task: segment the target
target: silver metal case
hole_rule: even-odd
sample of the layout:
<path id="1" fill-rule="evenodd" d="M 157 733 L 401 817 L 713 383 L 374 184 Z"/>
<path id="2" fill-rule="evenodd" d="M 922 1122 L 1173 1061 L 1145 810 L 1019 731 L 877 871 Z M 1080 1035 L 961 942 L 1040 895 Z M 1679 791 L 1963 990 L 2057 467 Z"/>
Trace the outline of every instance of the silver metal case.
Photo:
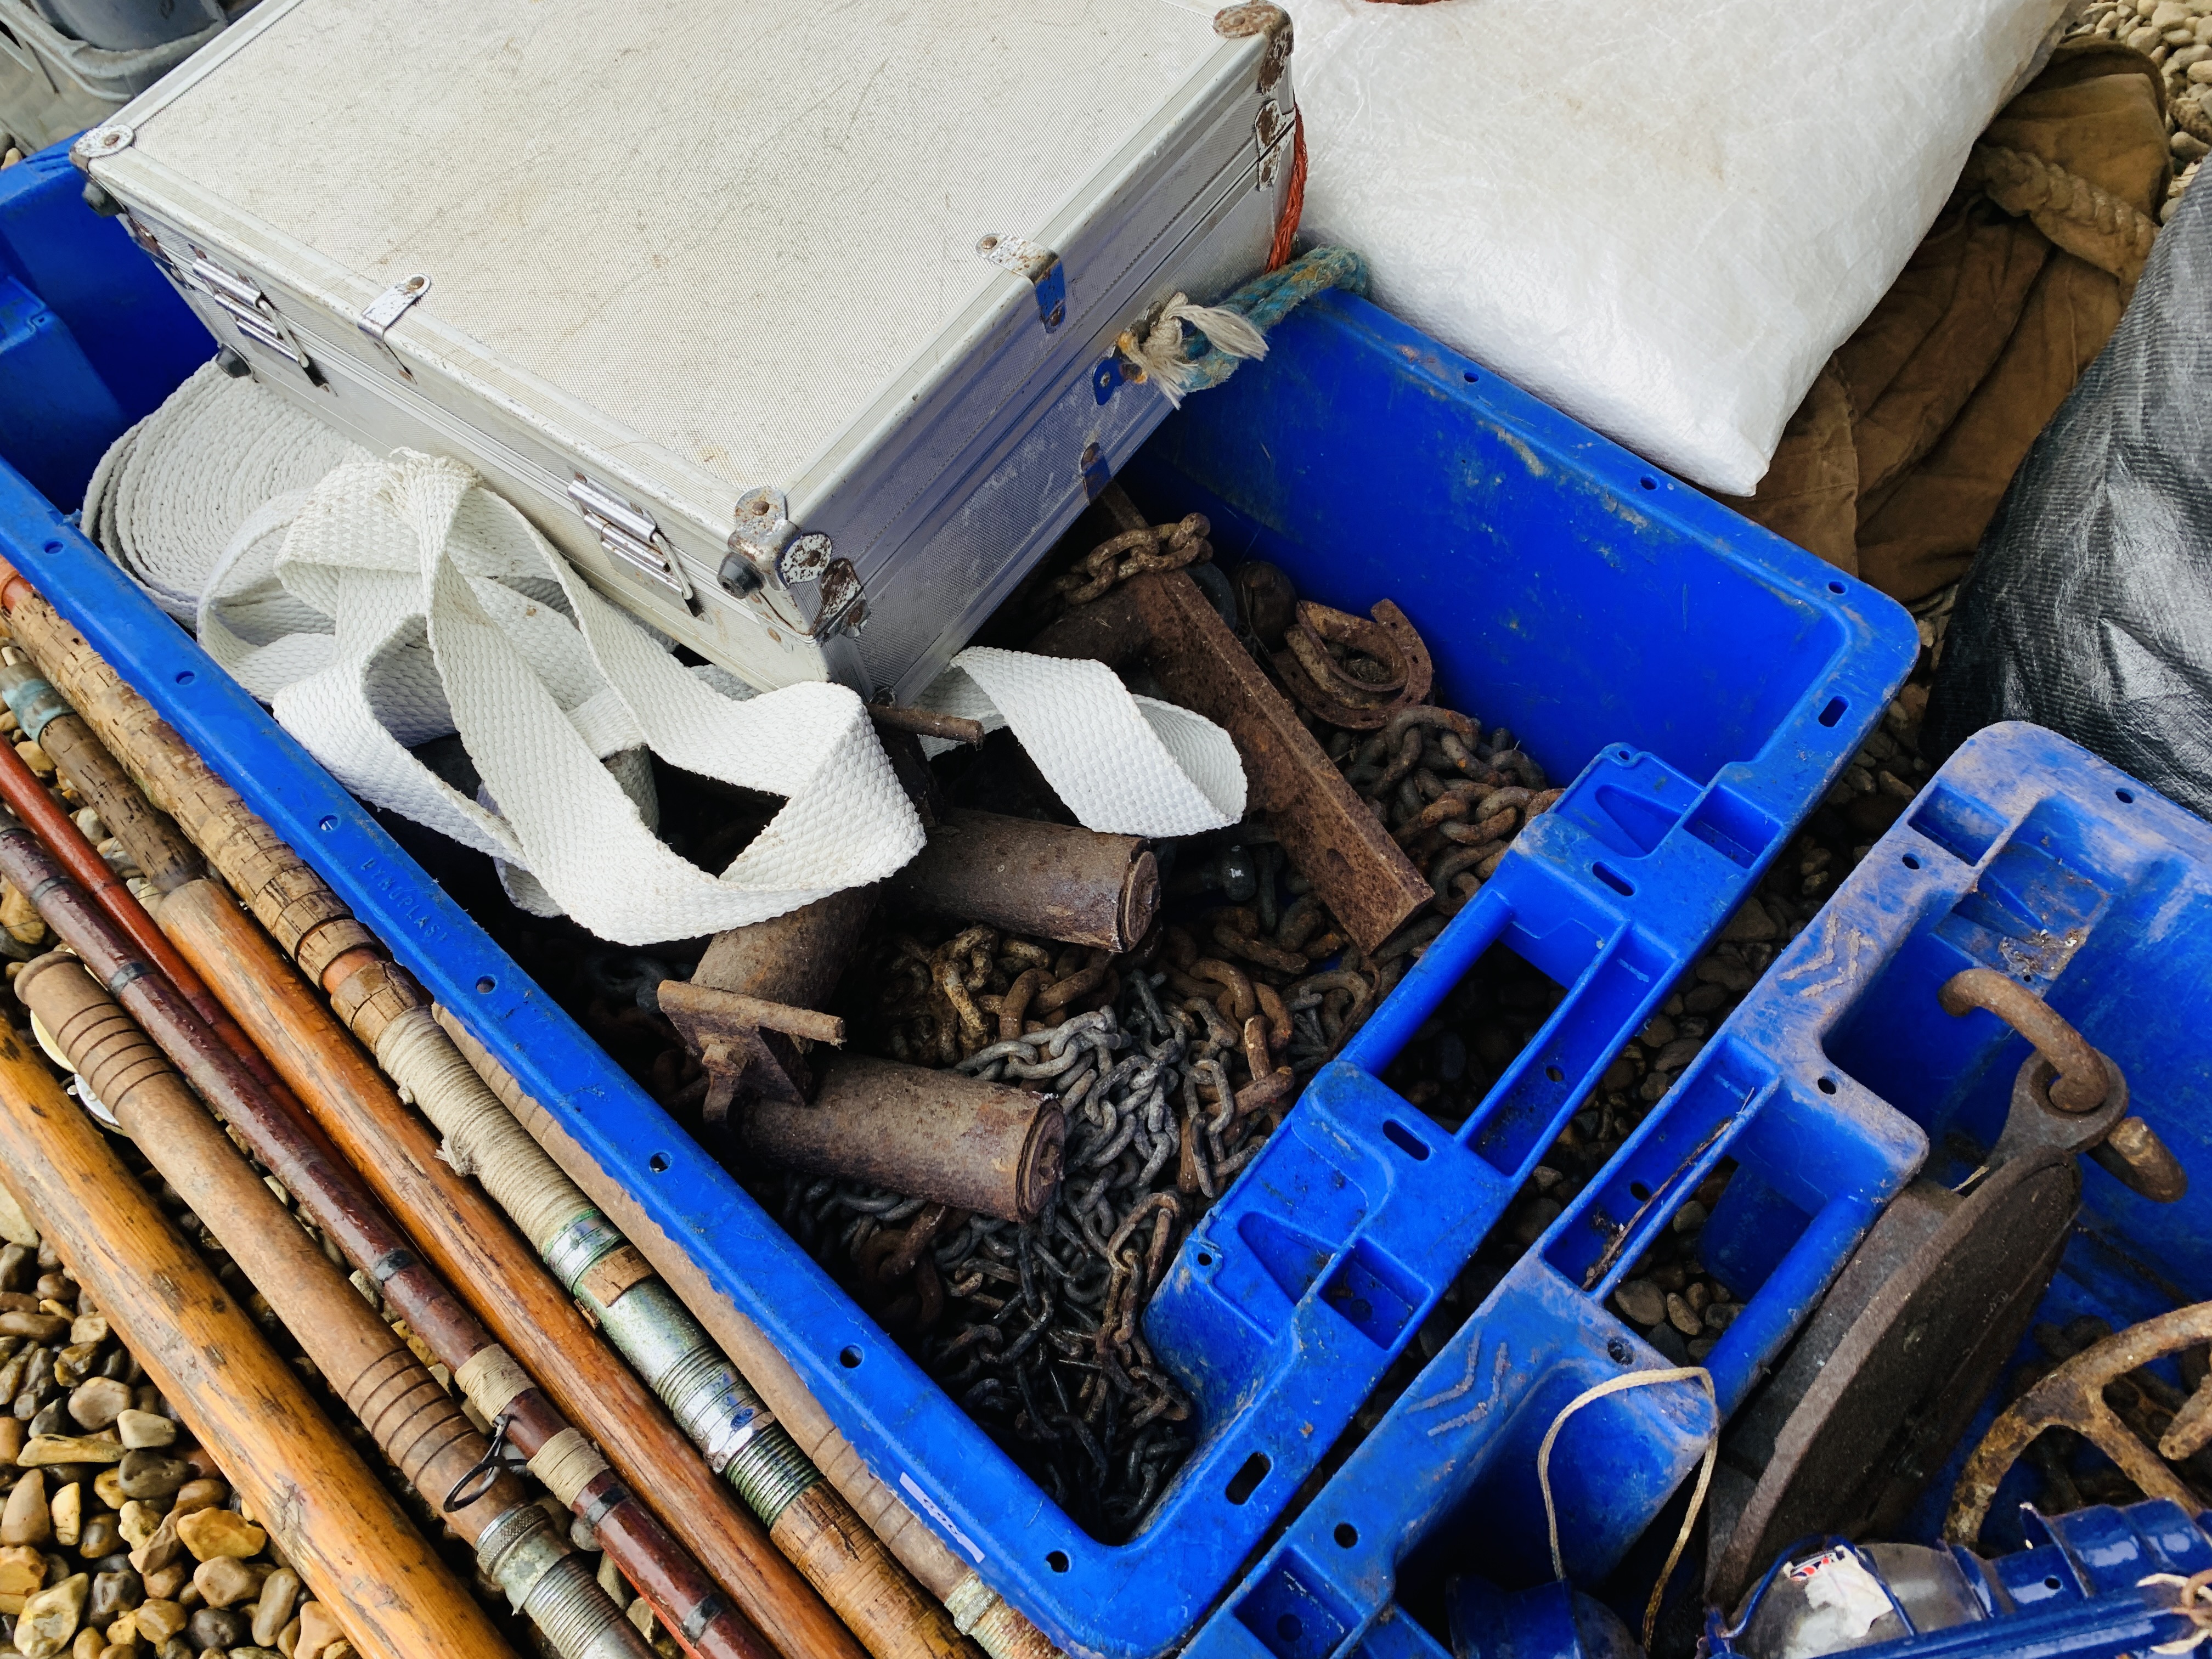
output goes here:
<path id="1" fill-rule="evenodd" d="M 1185 0 L 855 0 L 829 9 L 756 1 L 265 0 L 248 20 L 79 142 L 72 154 L 215 333 L 268 385 L 380 453 L 403 446 L 467 459 L 612 600 L 759 687 L 826 678 L 908 698 L 929 681 L 1168 411 L 1157 387 L 1121 382 L 1107 367 L 1117 336 L 1176 292 L 1211 301 L 1262 269 L 1287 188 L 1293 118 L 1288 18 L 1271 4 L 1199 8 Z"/>

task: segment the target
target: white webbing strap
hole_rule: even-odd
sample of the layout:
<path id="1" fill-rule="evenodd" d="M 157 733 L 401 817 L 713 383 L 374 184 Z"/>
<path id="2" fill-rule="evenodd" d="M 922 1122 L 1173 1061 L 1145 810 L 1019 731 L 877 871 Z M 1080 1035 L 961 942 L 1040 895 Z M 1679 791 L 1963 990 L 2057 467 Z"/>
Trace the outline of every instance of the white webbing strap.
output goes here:
<path id="1" fill-rule="evenodd" d="M 893 872 L 921 849 L 923 832 L 857 696 L 834 684 L 801 684 L 755 696 L 722 669 L 679 665 L 664 638 L 599 597 L 519 513 L 458 461 L 403 451 L 375 462 L 256 384 L 204 370 L 109 453 L 94 490 L 104 539 L 168 608 L 192 616 L 204 647 L 352 792 L 492 855 L 514 902 L 543 915 L 566 913 L 601 938 L 638 946 L 752 924 Z M 1097 831 L 1167 836 L 1223 827 L 1243 816 L 1243 770 L 1226 733 L 1195 714 L 1131 695 L 1103 665 L 977 649 L 962 653 L 927 700 L 1013 730 L 1082 824 Z M 685 770 L 787 799 L 773 822 L 717 876 L 697 868 L 656 837 L 650 754 Z M 483 784 L 471 799 L 416 759 L 410 748 L 457 731 Z M 242 447 L 254 459 L 246 484 L 225 462 Z M 356 456 L 301 487 L 318 458 Z"/>

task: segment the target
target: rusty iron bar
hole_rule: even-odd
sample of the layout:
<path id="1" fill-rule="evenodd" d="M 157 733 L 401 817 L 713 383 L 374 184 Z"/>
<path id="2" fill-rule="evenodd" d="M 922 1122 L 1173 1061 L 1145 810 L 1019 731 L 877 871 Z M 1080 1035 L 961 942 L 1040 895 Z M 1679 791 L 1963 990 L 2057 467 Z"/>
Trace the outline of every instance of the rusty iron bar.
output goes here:
<path id="1" fill-rule="evenodd" d="M 1168 699 L 1211 719 L 1228 731 L 1245 766 L 1250 805 L 1263 816 L 1290 856 L 1357 942 L 1373 951 L 1433 896 L 1431 885 L 1344 779 L 1287 700 L 1275 689 L 1187 572 L 1173 570 L 1142 574 L 1050 624 L 1031 641 L 1030 649 L 1049 656 L 1095 659 L 1115 667 L 1140 660 L 1152 670 Z"/>
<path id="2" fill-rule="evenodd" d="M 2076 1114 L 2094 1111 L 2104 1103 L 2110 1087 L 2104 1061 L 2085 1038 L 2034 993 L 1995 969 L 1978 967 L 1963 970 L 1945 981 L 1937 994 L 1944 1012 L 1958 1018 L 1976 1008 L 1990 1012 L 2032 1043 L 2057 1074 L 2048 1089 L 2051 1103 L 2062 1110 Z"/>
<path id="3" fill-rule="evenodd" d="M 2104 1396 L 2104 1387 L 2149 1363 L 2212 1340 L 2212 1301 L 2184 1308 L 2130 1328 L 2081 1351 L 2058 1365 L 2002 1413 L 1969 1456 L 1954 1491 L 1943 1531 L 1945 1541 L 1974 1547 L 2001 1480 L 2027 1447 L 2049 1428 L 2066 1428 L 2081 1435 L 2106 1455 L 2146 1497 L 2170 1498 L 2194 1514 L 2206 1507 L 2205 1500 L 2129 1429 Z"/>
<path id="4" fill-rule="evenodd" d="M 878 726 L 896 732 L 940 739 L 971 746 L 981 744 L 988 733 L 981 721 L 935 711 L 883 702 L 867 704 L 867 713 Z"/>
<path id="5" fill-rule="evenodd" d="M 1139 837 L 1097 833 L 1085 829 L 965 809 L 954 809 L 931 831 L 922 853 L 889 879 L 884 892 L 893 906 L 968 923 L 981 922 L 1015 933 L 1121 952 L 1132 949 L 1151 926 L 1161 898 L 1158 867 L 1148 842 Z"/>
<path id="6" fill-rule="evenodd" d="M 812 1105 L 763 1098 L 755 1101 L 744 1116 L 740 1138 L 751 1156 L 781 1167 L 863 1182 L 975 1212 L 1020 1222 L 1034 1218 L 1059 1183 L 1066 1125 L 1060 1106 L 1049 1094 L 856 1054 L 840 1058 L 829 1069 Z"/>

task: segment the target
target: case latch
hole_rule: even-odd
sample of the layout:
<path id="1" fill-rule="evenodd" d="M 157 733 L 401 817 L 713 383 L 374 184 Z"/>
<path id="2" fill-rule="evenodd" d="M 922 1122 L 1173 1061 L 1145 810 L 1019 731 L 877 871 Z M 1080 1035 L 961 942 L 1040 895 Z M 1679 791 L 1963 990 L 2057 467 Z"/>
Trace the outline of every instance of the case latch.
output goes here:
<path id="1" fill-rule="evenodd" d="M 307 356 L 286 330 L 272 303 L 256 284 L 215 264 L 203 251 L 193 247 L 191 262 L 177 273 L 184 283 L 215 303 L 244 337 L 290 360 L 319 385 L 321 378 Z"/>
<path id="2" fill-rule="evenodd" d="M 650 515 L 584 474 L 577 473 L 568 487 L 568 494 L 610 556 L 640 575 L 672 592 L 688 607 L 692 597 L 691 587 L 672 547 Z"/>

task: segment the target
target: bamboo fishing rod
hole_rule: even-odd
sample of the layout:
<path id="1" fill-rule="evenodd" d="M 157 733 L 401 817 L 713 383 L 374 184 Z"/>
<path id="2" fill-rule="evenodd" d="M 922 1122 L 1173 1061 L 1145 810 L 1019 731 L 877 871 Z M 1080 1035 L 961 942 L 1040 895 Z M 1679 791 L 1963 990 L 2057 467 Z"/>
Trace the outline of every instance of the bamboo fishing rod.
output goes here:
<path id="1" fill-rule="evenodd" d="M 65 1093 L 26 1036 L 0 1024 L 0 1164 L 21 1204 L 258 1518 L 268 1528 L 315 1597 L 333 1611 L 358 1653 L 386 1659 L 443 1652 L 512 1659 L 512 1652 L 475 1601 L 238 1303 L 116 1156 L 106 1136 Z M 330 1291 L 331 1265 L 287 1215 L 252 1239 L 236 1224 L 242 1209 L 281 1208 L 196 1102 L 186 1098 L 173 1126 L 159 1084 L 110 1076 L 107 1101 L 134 1139 L 161 1143 L 197 1214 L 225 1219 L 222 1240 L 249 1276 L 301 1297 L 366 1306 L 343 1279 Z M 342 1366 L 324 1374 L 343 1391 L 351 1376 Z"/>
<path id="2" fill-rule="evenodd" d="M 406 1108 L 293 967 L 204 872 L 198 858 L 163 858 L 172 884 L 157 928 L 126 888 L 115 905 L 135 916 L 134 942 L 147 930 L 188 975 L 203 967 L 252 1032 L 240 1039 L 305 1097 L 308 1116 L 414 1235 L 436 1269 L 543 1385 L 557 1407 L 595 1440 L 629 1486 L 774 1645 L 793 1659 L 862 1659 L 853 1636 L 730 1490 L 701 1463 L 651 1391 L 621 1362 L 484 1193 L 441 1158 L 438 1137 Z M 51 756 L 94 811 L 137 822 L 144 838 L 183 842 L 172 821 L 151 804 L 57 690 L 27 668 L 0 667 L 0 692 L 15 706 L 35 697 L 52 732 L 76 729 L 82 739 Z M 70 863 L 96 858 L 65 814 L 46 821 L 48 844 Z M 715 1613 L 704 1593 L 666 1605 L 678 1633 Z M 13 804 L 28 774 L 12 774 L 0 757 L 0 796 Z M 170 933 L 192 945 L 193 963 L 179 956 Z M 724 1432 L 743 1433 L 742 1414 Z M 67 857 L 74 836 L 81 858 Z"/>
<path id="3" fill-rule="evenodd" d="M 542 1252 L 560 1245 L 555 1272 L 587 1302 L 584 1274 L 624 1248 L 622 1238 L 533 1144 L 431 1018 L 427 999 L 341 901 L 21 577 L 0 561 L 0 604 L 36 665 L 236 892 L 280 945 L 328 994 L 339 1017 L 454 1146 L 488 1141 L 484 1156 L 463 1155 Z M 769 1419 L 754 1393 L 661 1280 L 652 1275 L 619 1288 L 620 1317 L 613 1303 L 595 1307 L 605 1331 L 640 1367 L 719 1469 L 759 1513 L 772 1538 L 878 1659 L 951 1659 L 975 1652 L 944 1607 L 928 1595 L 773 1420 L 734 1449 L 697 1414 L 696 1400 L 741 1392 L 754 1414 Z M 690 1364 L 669 1364 L 670 1344 L 682 1355 L 712 1354 L 716 1364 L 706 1387 Z M 542 1230 L 553 1212 L 577 1224 L 557 1239 Z M 777 1472 L 802 1468 L 809 1484 L 793 1493 Z M 994 1626 L 1020 1620 L 1009 1607 Z"/>
<path id="4" fill-rule="evenodd" d="M 604 1546 L 643 1593 L 720 1602 L 712 1588 L 516 1364 L 414 1253 L 409 1239 L 319 1139 L 285 1113 L 223 1047 L 157 969 L 86 898 L 28 830 L 11 817 L 0 823 L 0 872 L 27 895 L 76 957 L 45 957 L 19 975 L 16 988 L 82 1072 L 100 1056 L 70 1048 L 74 1030 L 88 1043 L 101 1027 L 90 1021 L 120 1005 L 279 1181 L 344 1256 L 355 1262 L 443 1364 L 487 1421 L 501 1424 L 539 1479 L 597 1529 Z M 520 1611 L 568 1659 L 641 1659 L 650 1650 L 524 1485 L 506 1471 L 497 1450 L 410 1352 L 410 1370 L 390 1371 L 387 1361 L 359 1373 L 368 1393 L 348 1401 L 410 1481 L 441 1506 Z M 725 1607 L 686 1641 L 701 1654 L 768 1659 L 757 1634 Z M 324 1340 L 312 1307 L 297 1308 L 302 1346 Z M 386 1404 L 382 1390 L 395 1375 L 404 1382 L 404 1408 Z M 157 1141 L 143 1146 L 159 1168 L 167 1149 Z M 276 1282 L 258 1287 L 283 1311 Z M 7 775 L 12 751 L 0 756 L 0 782 Z"/>

